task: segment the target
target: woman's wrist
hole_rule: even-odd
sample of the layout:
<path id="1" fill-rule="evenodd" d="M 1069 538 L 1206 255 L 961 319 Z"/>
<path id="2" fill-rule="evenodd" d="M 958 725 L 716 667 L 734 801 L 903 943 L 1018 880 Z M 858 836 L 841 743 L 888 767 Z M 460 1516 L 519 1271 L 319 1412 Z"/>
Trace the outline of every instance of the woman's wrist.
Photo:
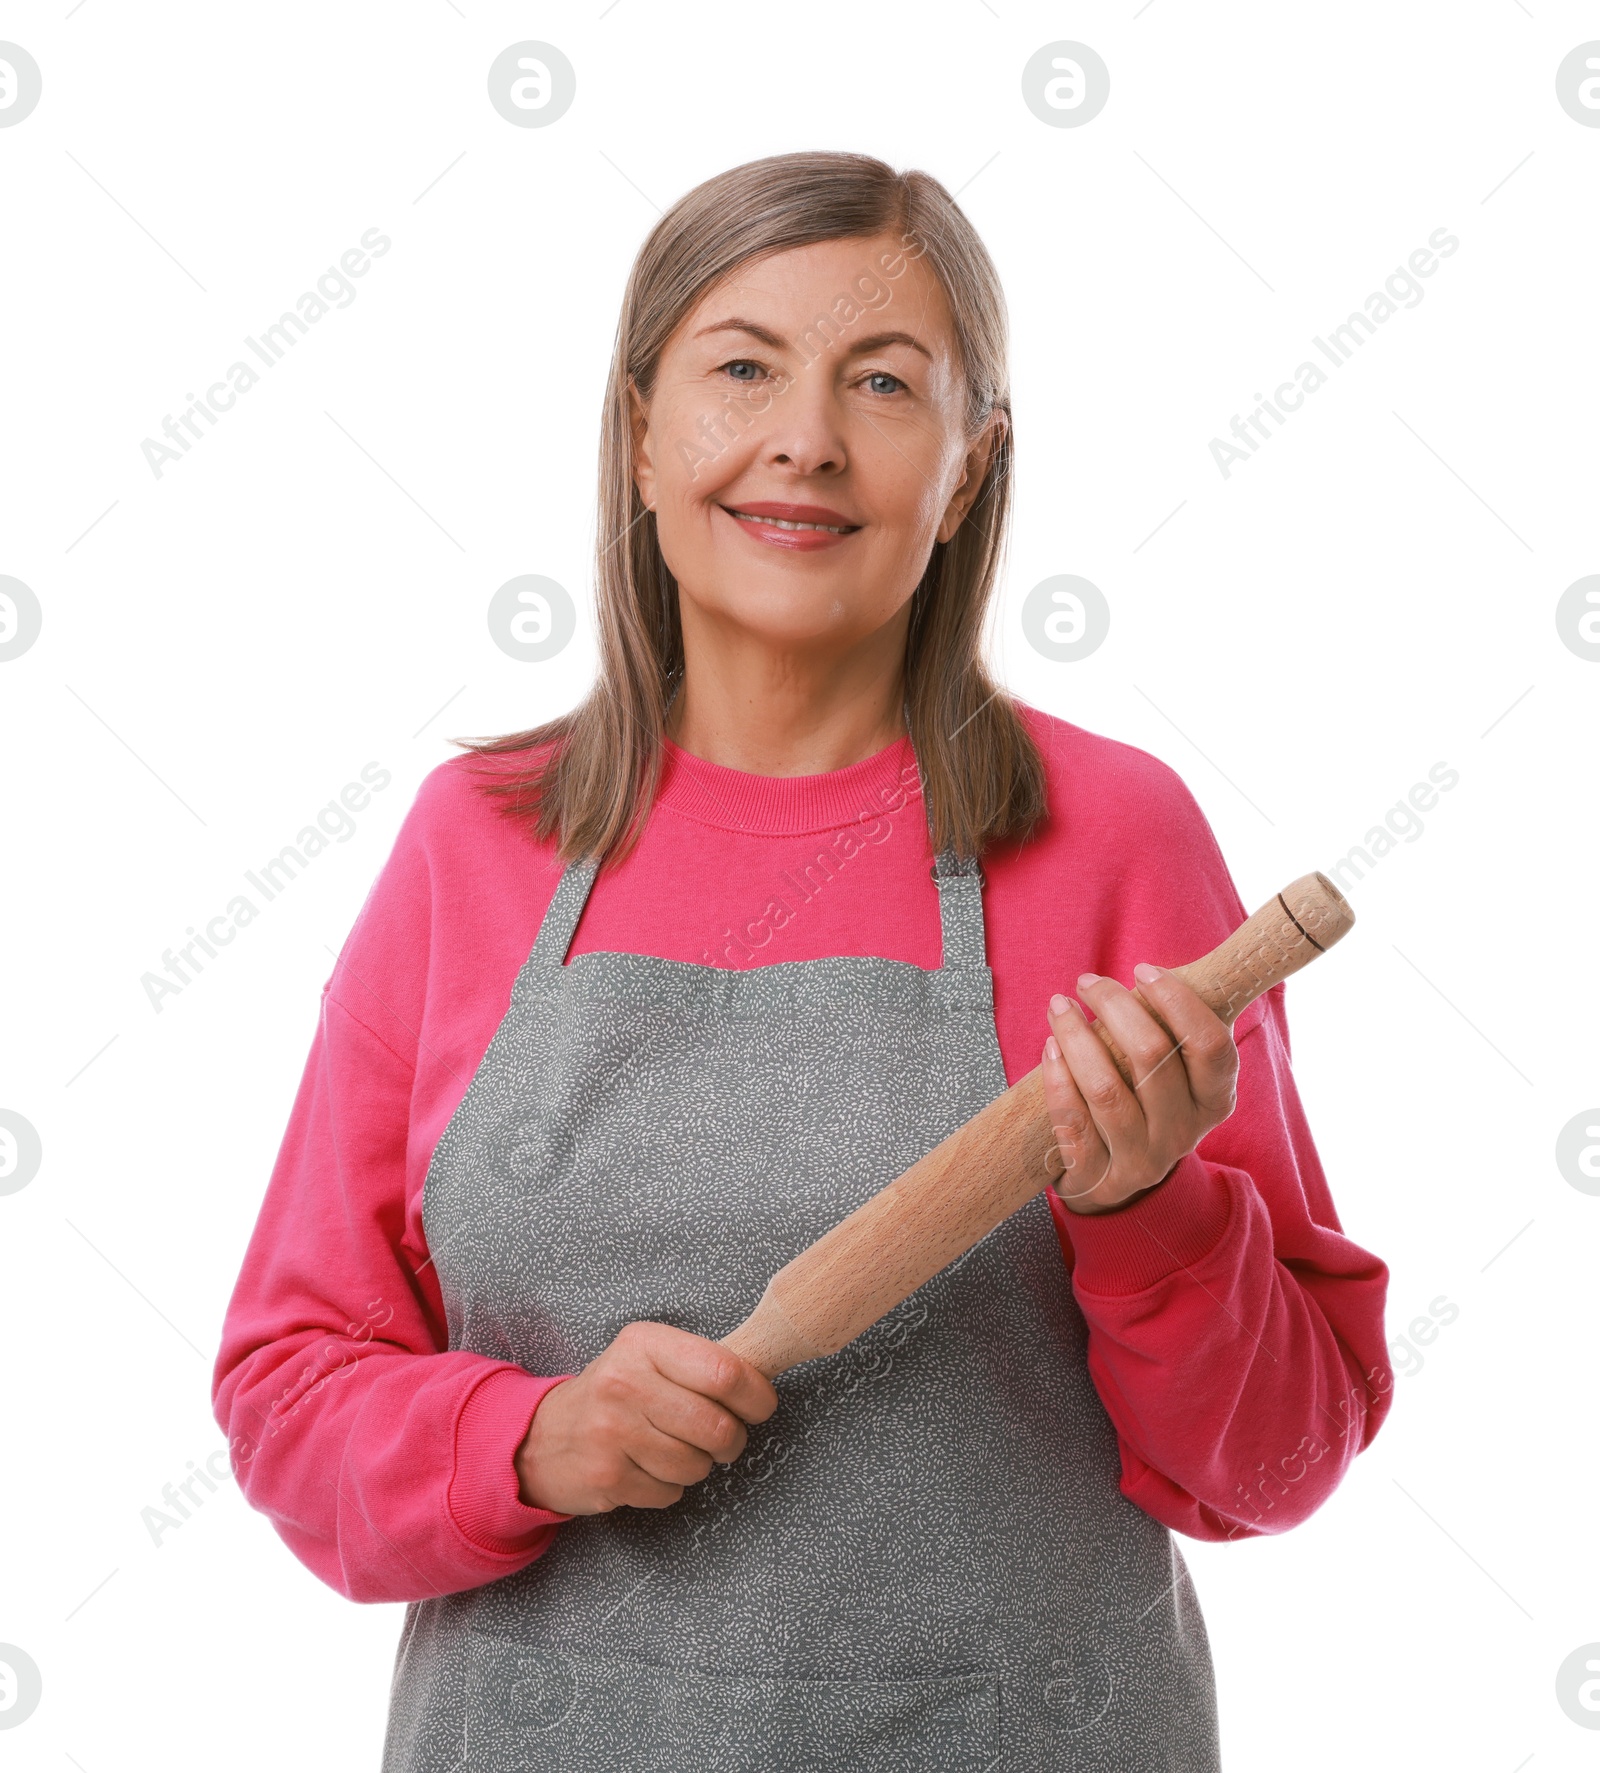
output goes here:
<path id="1" fill-rule="evenodd" d="M 503 1556 L 525 1550 L 531 1533 L 567 1517 L 526 1501 L 516 1462 L 538 1408 L 564 1378 L 534 1375 L 509 1362 L 496 1365 L 469 1393 L 457 1421 L 454 1470 L 448 1496 L 449 1513 L 464 1537 L 485 1552 Z"/>
<path id="2" fill-rule="evenodd" d="M 1082 1218 L 1098 1218 L 1120 1213 L 1148 1197 L 1170 1180 L 1191 1154 L 1187 1153 L 1176 1161 L 1162 1177 L 1152 1184 L 1108 1205 L 1093 1202 L 1092 1197 L 1076 1199 L 1060 1187 L 1058 1182 L 1052 1185 L 1064 1206 Z"/>
<path id="3" fill-rule="evenodd" d="M 516 1479 L 518 1499 L 524 1507 L 548 1513 L 562 1513 L 545 1500 L 541 1483 L 540 1448 L 544 1438 L 540 1431 L 542 1410 L 551 1395 L 565 1379 L 575 1375 L 566 1375 L 546 1389 L 539 1399 L 528 1422 L 527 1428 L 513 1456 L 513 1467 Z"/>

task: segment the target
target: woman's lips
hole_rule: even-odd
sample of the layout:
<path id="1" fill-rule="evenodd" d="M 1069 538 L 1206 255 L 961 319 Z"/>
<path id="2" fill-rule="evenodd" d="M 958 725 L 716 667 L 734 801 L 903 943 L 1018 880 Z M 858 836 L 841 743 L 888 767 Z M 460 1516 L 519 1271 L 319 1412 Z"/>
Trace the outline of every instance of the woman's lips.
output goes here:
<path id="1" fill-rule="evenodd" d="M 842 514 L 825 507 L 758 501 L 735 506 L 718 506 L 738 527 L 760 542 L 794 551 L 815 551 L 841 543 L 861 529 Z"/>

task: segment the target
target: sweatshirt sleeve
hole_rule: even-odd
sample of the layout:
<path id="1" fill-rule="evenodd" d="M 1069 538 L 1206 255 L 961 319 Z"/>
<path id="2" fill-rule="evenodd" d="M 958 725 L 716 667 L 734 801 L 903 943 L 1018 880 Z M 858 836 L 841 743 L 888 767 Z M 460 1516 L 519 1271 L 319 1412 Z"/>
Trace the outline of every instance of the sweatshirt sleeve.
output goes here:
<path id="1" fill-rule="evenodd" d="M 1162 1182 L 1113 1213 L 1077 1215 L 1047 1189 L 1077 1299 L 1088 1326 L 1088 1370 L 1119 1436 L 1122 1493 L 1163 1524 L 1200 1540 L 1226 1540 L 1282 1532 L 1304 1521 L 1331 1495 L 1356 1455 L 1374 1438 L 1393 1400 L 1383 1321 L 1389 1271 L 1383 1262 L 1344 1235 L 1292 1075 L 1283 984 L 1249 1006 L 1235 1026 L 1239 1063 L 1235 1109 Z M 1167 832 L 1176 842 L 1152 877 L 1183 882 L 1184 930 L 1171 938 L 1170 954 L 1141 931 L 1139 957 L 1167 963 L 1209 952 L 1246 914 L 1203 814 L 1184 790 L 1163 796 Z"/>
<path id="2" fill-rule="evenodd" d="M 243 1492 L 308 1568 L 343 1595 L 357 1601 L 412 1601 L 476 1587 L 528 1565 L 547 1548 L 565 1514 L 525 1506 L 518 1495 L 514 1456 L 543 1397 L 568 1375 L 536 1376 L 511 1363 L 449 1348 L 440 1290 L 427 1252 L 406 1239 L 407 1142 L 414 1056 L 396 1049 L 395 1027 L 421 1022 L 405 994 L 426 989 L 426 869 L 403 832 L 322 995 L 318 1024 L 287 1127 L 227 1310 L 212 1379 L 213 1408 Z M 349 973 L 367 980 L 396 1013 L 381 1036 L 340 1001 L 333 985 Z"/>
<path id="3" fill-rule="evenodd" d="M 1343 1236 L 1291 1076 L 1279 1007 L 1242 1035 L 1236 1111 L 1160 1184 L 1117 1212 L 1086 1218 L 1049 1195 L 1089 1332 L 1088 1369 L 1119 1436 L 1123 1493 L 1161 1522 L 1200 1540 L 1224 1540 L 1284 1531 L 1306 1519 L 1332 1494 L 1353 1458 L 1375 1436 L 1393 1397 L 1382 1322 L 1388 1271 L 1381 1261 Z"/>

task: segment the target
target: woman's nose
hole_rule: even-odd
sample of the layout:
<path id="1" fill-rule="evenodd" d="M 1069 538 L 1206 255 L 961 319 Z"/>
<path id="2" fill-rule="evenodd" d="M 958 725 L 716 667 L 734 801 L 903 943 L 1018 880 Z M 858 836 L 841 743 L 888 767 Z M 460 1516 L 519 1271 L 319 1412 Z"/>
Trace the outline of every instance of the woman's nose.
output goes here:
<path id="1" fill-rule="evenodd" d="M 842 417 L 834 392 L 831 366 L 824 357 L 794 375 L 775 396 L 762 424 L 761 459 L 808 475 L 842 471 L 847 464 Z"/>

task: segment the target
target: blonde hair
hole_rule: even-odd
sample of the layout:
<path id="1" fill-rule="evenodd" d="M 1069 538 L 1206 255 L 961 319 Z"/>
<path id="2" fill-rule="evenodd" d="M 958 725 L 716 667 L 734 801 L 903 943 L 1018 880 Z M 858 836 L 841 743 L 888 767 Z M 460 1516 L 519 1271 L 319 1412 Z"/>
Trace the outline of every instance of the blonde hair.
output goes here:
<path id="1" fill-rule="evenodd" d="M 653 228 L 638 252 L 625 290 L 605 397 L 600 452 L 596 580 L 599 669 L 589 694 L 572 710 L 531 729 L 488 739 L 452 741 L 483 757 L 535 752 L 524 769 L 497 767 L 483 785 L 508 816 L 528 822 L 541 842 L 555 835 L 560 859 L 628 853 L 640 834 L 659 785 L 667 711 L 684 666 L 676 586 L 633 478 L 629 381 L 648 403 L 664 346 L 707 289 L 752 259 L 826 240 L 896 233 L 915 242 L 945 293 L 955 325 L 967 390 L 966 426 L 972 438 L 995 413 L 1002 414 L 984 478 L 964 520 L 948 542 L 936 543 L 911 603 L 904 671 L 908 728 L 920 771 L 932 845 L 974 856 L 1000 837 L 1025 836 L 1046 810 L 1044 765 L 1014 700 L 991 680 L 982 658 L 983 631 L 1008 531 L 1013 461 L 1004 296 L 995 268 L 975 230 L 941 183 L 922 171 L 900 172 L 871 156 L 821 150 L 768 157 L 724 171 L 682 196 Z"/>

